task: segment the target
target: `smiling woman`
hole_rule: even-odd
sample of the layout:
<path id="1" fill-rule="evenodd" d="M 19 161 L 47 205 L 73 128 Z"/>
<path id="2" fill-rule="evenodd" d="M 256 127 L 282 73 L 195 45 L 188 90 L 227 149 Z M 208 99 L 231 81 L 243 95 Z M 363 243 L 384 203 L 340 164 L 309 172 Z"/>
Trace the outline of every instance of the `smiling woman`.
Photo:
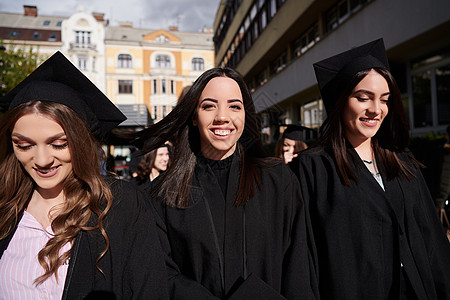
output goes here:
<path id="1" fill-rule="evenodd" d="M 320 130 L 321 135 L 317 146 L 302 152 L 296 160 L 294 167 L 300 181 L 302 194 L 310 210 L 314 233 L 314 243 L 317 249 L 320 295 L 322 299 L 450 299 L 450 246 L 444 234 L 418 163 L 407 148 L 409 138 L 399 90 L 390 72 L 383 41 L 380 39 L 333 56 L 315 64 L 316 75 L 328 116 Z"/>
<path id="2" fill-rule="evenodd" d="M 154 207 L 162 245 L 167 255 L 166 262 L 170 295 L 174 299 L 314 299 L 317 294 L 316 276 L 308 243 L 310 236 L 309 218 L 300 195 L 298 181 L 288 167 L 279 159 L 266 157 L 262 149 L 253 101 L 242 76 L 230 68 L 214 68 L 203 73 L 193 84 L 180 103 L 162 120 L 137 135 L 144 152 L 157 148 L 169 139 L 174 140 L 174 153 L 167 171 L 160 177 L 148 199 Z"/>
<path id="3" fill-rule="evenodd" d="M 159 243 L 152 213 L 143 200 L 143 196 L 130 184 L 111 177 L 101 177 L 101 162 L 103 158 L 99 140 L 113 128 L 125 119 L 124 115 L 80 72 L 58 51 L 1 100 L 9 104 L 9 111 L 3 115 L 0 122 L 0 222 L 0 299 L 83 299 L 87 297 L 130 299 L 144 298 L 159 299 L 168 299 L 162 253 Z"/>

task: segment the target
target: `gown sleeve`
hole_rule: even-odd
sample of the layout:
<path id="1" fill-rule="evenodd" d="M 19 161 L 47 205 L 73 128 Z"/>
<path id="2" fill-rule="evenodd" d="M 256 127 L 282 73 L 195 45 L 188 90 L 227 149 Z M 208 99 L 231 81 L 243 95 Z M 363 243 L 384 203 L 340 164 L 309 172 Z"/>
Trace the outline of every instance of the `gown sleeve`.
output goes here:
<path id="1" fill-rule="evenodd" d="M 420 189 L 421 209 L 414 210 L 414 216 L 417 221 L 421 233 L 421 237 L 425 239 L 424 244 L 428 247 L 427 251 L 428 255 L 427 259 L 432 273 L 431 279 L 432 278 L 434 282 L 429 282 L 434 285 L 437 297 L 437 299 L 450 299 L 450 244 L 448 240 L 438 217 L 433 200 L 427 186 L 424 178 L 421 172 L 417 167 L 415 171 L 416 178 L 415 180 L 417 185 Z M 411 245 L 413 252 L 417 252 L 418 247 L 413 247 L 416 245 Z M 415 255 L 419 259 L 424 259 L 423 256 Z M 412 236 L 411 241 L 417 241 Z M 413 235 L 414 231 L 409 234 Z M 414 237 L 418 239 L 420 237 Z"/>
<path id="2" fill-rule="evenodd" d="M 128 200 L 133 199 L 133 201 L 122 201 L 118 206 L 114 208 L 117 217 L 114 221 L 114 226 L 120 226 L 124 232 L 122 241 L 111 241 L 120 244 L 128 250 L 122 251 L 123 254 L 128 254 L 125 259 L 125 264 L 123 277 L 123 297 L 127 299 L 168 299 L 167 283 L 164 279 L 166 272 L 163 261 L 163 254 L 158 239 L 153 212 L 145 199 L 145 195 L 141 191 L 127 187 L 123 187 Z"/>
<path id="3" fill-rule="evenodd" d="M 177 265 L 171 257 L 171 246 L 168 239 L 166 226 L 164 220 L 164 205 L 161 198 L 151 199 L 156 222 L 159 240 L 162 247 L 168 276 L 167 278 L 170 297 L 172 299 L 188 300 L 193 299 L 221 299 L 209 293 L 210 291 L 199 283 L 189 278 L 181 273 Z"/>
<path id="4" fill-rule="evenodd" d="M 289 229 L 287 236 L 288 244 L 284 253 L 282 271 L 283 275 L 282 281 L 281 294 L 276 291 L 269 285 L 255 275 L 251 274 L 228 299 L 318 299 L 319 295 L 314 261 L 315 253 L 312 237 L 312 231 L 309 217 L 306 206 L 301 195 L 299 183 L 293 172 L 287 167 L 283 167 L 281 174 L 277 174 L 279 179 L 276 183 L 282 186 L 282 192 L 278 197 L 279 205 L 285 205 L 287 214 L 283 216 L 278 216 L 276 219 L 284 221 Z"/>

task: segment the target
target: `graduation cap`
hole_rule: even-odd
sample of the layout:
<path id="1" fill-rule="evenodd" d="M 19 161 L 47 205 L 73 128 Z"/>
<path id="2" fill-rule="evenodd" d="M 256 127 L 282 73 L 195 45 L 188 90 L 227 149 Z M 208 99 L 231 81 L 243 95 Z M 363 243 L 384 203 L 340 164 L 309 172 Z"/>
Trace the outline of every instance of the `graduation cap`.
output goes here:
<path id="1" fill-rule="evenodd" d="M 289 126 L 288 124 L 282 135 L 283 138 L 288 138 L 288 139 L 296 141 L 303 140 L 303 131 L 304 127 L 303 126 L 295 125 L 290 124 Z"/>
<path id="2" fill-rule="evenodd" d="M 351 49 L 313 64 L 316 76 L 324 104 L 328 113 L 330 113 L 339 96 L 339 92 L 355 74 L 363 70 L 374 68 L 381 68 L 389 70 L 389 65 L 384 44 L 383 39 L 379 39 Z"/>
<path id="3" fill-rule="evenodd" d="M 36 100 L 56 102 L 64 105 L 75 111 L 86 123 L 92 132 L 97 138 L 101 138 L 112 129 L 125 120 L 127 119 L 121 112 L 93 83 L 70 62 L 62 53 L 58 51 L 43 63 L 5 96 L 1 99 L 2 105 L 7 105 L 11 109 L 21 104 Z"/>

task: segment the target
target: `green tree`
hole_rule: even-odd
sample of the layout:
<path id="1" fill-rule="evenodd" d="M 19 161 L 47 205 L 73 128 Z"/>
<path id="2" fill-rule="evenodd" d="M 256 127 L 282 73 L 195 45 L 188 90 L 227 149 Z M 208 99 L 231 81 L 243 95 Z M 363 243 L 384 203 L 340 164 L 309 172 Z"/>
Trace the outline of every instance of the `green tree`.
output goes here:
<path id="1" fill-rule="evenodd" d="M 20 46 L 10 43 L 6 47 L 0 39 L 0 97 L 2 97 L 8 93 L 12 89 L 30 74 L 38 66 L 38 62 L 40 58 L 36 51 L 34 51 L 32 47 Z M 0 106 L 0 112 L 8 109 Z"/>

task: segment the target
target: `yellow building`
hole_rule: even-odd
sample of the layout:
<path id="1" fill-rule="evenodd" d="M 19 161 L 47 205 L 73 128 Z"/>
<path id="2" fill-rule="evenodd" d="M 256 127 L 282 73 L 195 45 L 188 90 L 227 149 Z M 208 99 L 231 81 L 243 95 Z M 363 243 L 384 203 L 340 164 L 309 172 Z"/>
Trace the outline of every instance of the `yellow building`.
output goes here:
<path id="1" fill-rule="evenodd" d="M 139 29 L 128 26 L 106 28 L 105 47 L 106 71 L 106 93 L 116 105 L 145 104 L 150 112 L 152 118 L 156 123 L 168 114 L 176 104 L 179 97 L 184 87 L 189 86 L 203 71 L 214 67 L 214 55 L 212 37 L 212 33 L 192 33 L 180 32 L 173 28 L 169 30 L 157 30 Z"/>

